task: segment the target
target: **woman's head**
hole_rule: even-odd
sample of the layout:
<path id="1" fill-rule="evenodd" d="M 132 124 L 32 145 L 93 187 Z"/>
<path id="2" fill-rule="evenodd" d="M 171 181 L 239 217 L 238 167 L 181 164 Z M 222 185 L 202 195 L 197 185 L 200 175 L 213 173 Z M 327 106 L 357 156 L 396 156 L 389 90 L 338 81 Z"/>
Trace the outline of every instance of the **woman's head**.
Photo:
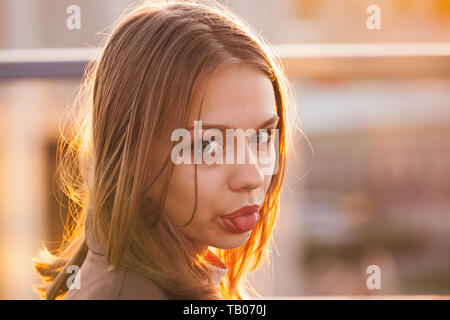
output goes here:
<path id="1" fill-rule="evenodd" d="M 86 78 L 88 97 L 84 121 L 72 139 L 71 146 L 61 159 L 62 181 L 67 190 L 77 182 L 68 195 L 81 206 L 79 223 L 68 240 L 70 244 L 83 235 L 84 215 L 89 204 L 96 237 L 112 265 L 128 267 L 150 278 L 174 298 L 215 298 L 213 287 L 199 287 L 210 273 L 202 255 L 209 245 L 230 270 L 219 286 L 223 298 L 241 298 L 239 282 L 246 272 L 253 270 L 266 255 L 269 241 L 276 219 L 281 186 L 285 173 L 286 148 L 292 126 L 288 114 L 293 111 L 294 104 L 289 85 L 282 71 L 280 63 L 251 28 L 220 5 L 213 3 L 205 5 L 190 1 L 152 1 L 137 7 L 120 21 L 107 41 L 101 55 Z M 197 120 L 202 122 L 203 128 L 268 129 L 278 129 L 276 151 L 277 168 L 272 175 L 263 170 L 250 136 L 238 151 L 246 156 L 246 163 L 206 164 L 183 163 L 175 165 L 172 154 L 177 142 L 171 140 L 174 130 L 191 128 Z M 257 224 L 245 232 L 231 232 L 221 217 L 247 205 L 256 205 L 259 211 Z M 80 157 L 81 165 L 74 171 L 73 155 Z M 223 149 L 228 154 L 228 142 L 224 134 Z"/>
<path id="2" fill-rule="evenodd" d="M 263 131 L 255 131 L 259 129 L 273 130 L 277 128 L 279 119 L 273 86 L 270 80 L 262 71 L 245 63 L 217 68 L 203 91 L 197 92 L 190 107 L 190 114 L 187 127 L 194 127 L 194 121 L 201 121 L 203 134 L 198 145 L 205 154 L 221 156 L 222 161 L 207 163 L 203 161 L 197 165 L 190 161 L 175 166 L 169 185 L 163 213 L 167 215 L 174 224 L 178 225 L 186 236 L 199 248 L 210 246 L 222 249 L 234 249 L 244 244 L 250 236 L 252 230 L 237 232 L 228 229 L 221 218 L 245 206 L 254 205 L 261 209 L 272 177 L 264 168 L 258 158 L 258 142 L 254 137 L 261 139 L 268 138 Z M 227 140 L 224 128 L 250 130 L 255 128 L 254 136 L 250 135 L 239 151 L 247 155 L 247 161 L 241 164 L 236 161 L 225 162 L 226 154 L 234 151 Z M 209 139 L 214 133 L 211 128 L 217 130 L 221 137 L 221 141 Z M 194 129 L 190 129 L 190 135 L 194 143 Z M 163 188 L 163 184 L 157 184 L 156 188 Z M 255 161 L 249 161 L 249 157 L 253 157 Z M 186 145 L 190 147 L 191 138 Z M 153 200 L 157 199 L 152 191 Z M 235 142 L 234 147 L 239 147 Z"/>

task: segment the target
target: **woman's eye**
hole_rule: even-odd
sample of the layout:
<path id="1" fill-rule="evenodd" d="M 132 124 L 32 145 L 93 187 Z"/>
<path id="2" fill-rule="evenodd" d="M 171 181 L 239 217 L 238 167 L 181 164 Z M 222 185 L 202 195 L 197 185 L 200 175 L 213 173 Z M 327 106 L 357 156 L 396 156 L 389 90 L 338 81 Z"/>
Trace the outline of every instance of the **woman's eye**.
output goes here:
<path id="1" fill-rule="evenodd" d="M 215 141 L 203 141 L 203 149 L 202 149 L 204 154 L 211 154 L 217 151 L 218 147 L 218 143 Z"/>
<path id="2" fill-rule="evenodd" d="M 197 151 L 203 154 L 209 154 L 209 155 L 217 151 L 218 149 L 218 144 L 216 141 L 212 140 L 200 140 L 202 141 L 198 141 L 198 149 Z"/>
<path id="3" fill-rule="evenodd" d="M 264 143 L 266 143 L 270 141 L 270 137 L 271 137 L 270 133 L 267 132 L 267 130 L 261 130 L 251 137 L 251 142 L 259 144 Z"/>

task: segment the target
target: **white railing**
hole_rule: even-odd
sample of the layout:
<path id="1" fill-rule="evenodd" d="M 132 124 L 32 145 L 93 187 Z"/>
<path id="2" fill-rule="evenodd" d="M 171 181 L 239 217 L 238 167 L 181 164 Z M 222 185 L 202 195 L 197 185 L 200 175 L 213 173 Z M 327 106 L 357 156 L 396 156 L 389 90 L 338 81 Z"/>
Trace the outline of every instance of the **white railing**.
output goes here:
<path id="1" fill-rule="evenodd" d="M 342 78 L 349 77 L 407 76 L 411 75 L 420 76 L 450 76 L 450 43 L 347 43 L 345 44 L 282 44 L 273 46 L 274 51 L 281 57 L 290 76 L 321 78 L 336 77 Z M 83 73 L 83 66 L 89 61 L 98 57 L 101 52 L 99 48 L 42 48 L 38 49 L 12 49 L 0 50 L 0 78 L 27 77 L 27 74 L 35 78 L 41 73 L 43 77 L 74 77 Z M 74 74 L 73 68 L 73 64 L 79 73 Z M 68 70 L 67 75 L 64 74 L 63 70 Z"/>

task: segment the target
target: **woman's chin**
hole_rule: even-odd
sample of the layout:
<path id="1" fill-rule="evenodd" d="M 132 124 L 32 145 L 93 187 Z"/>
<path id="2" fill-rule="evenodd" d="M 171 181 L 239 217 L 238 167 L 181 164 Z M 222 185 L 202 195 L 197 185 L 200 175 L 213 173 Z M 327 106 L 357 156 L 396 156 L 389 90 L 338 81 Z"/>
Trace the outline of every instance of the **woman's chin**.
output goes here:
<path id="1" fill-rule="evenodd" d="M 250 236 L 251 232 L 251 231 L 252 230 L 241 233 L 237 233 L 233 234 L 230 233 L 220 239 L 217 239 L 217 241 L 214 241 L 214 244 L 209 244 L 212 246 L 221 249 L 234 249 L 240 247 L 246 243 Z"/>

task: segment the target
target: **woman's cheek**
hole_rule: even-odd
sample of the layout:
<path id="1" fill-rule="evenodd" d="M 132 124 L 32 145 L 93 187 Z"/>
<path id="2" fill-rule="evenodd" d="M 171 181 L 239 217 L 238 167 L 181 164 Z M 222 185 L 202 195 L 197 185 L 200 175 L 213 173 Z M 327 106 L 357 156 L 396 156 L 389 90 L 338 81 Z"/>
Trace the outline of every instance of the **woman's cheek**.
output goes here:
<path id="1" fill-rule="evenodd" d="M 169 186 L 166 200 L 165 209 L 172 221 L 179 225 L 185 224 L 189 219 L 192 214 L 195 202 L 195 178 L 193 174 L 193 170 L 189 165 L 185 165 L 175 165 Z"/>

